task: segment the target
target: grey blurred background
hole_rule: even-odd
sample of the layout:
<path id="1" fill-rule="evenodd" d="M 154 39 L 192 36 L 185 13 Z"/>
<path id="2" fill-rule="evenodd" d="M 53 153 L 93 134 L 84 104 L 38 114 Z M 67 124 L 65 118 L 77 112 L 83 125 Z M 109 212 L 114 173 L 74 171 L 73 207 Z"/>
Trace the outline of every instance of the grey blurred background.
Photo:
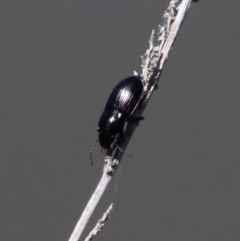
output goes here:
<path id="1" fill-rule="evenodd" d="M 162 23 L 162 16 L 170 0 L 78 1 L 31 0 L 13 1 L 2 0 L 0 12 L 1 43 L 0 82 L 0 111 L 1 115 L 0 136 L 0 240 L 9 241 L 17 240 L 32 241 L 64 241 L 68 239 L 79 217 L 102 174 L 103 158 L 99 145 L 94 153 L 94 167 L 90 164 L 89 151 L 97 137 L 97 122 L 110 92 L 117 82 L 136 71 L 140 72 L 141 55 L 145 53 L 151 31 Z M 240 137 L 239 71 L 240 59 L 239 0 L 202 1 L 192 5 L 170 55 L 159 83 L 159 89 L 154 94 L 144 114 L 145 120 L 141 122 L 127 150 L 134 158 L 125 157 L 118 172 L 89 223 L 87 230 L 91 229 L 104 210 L 113 200 L 115 207 L 105 228 L 96 240 L 114 240 L 215 241 L 235 241 L 240 239 L 239 149 Z"/>

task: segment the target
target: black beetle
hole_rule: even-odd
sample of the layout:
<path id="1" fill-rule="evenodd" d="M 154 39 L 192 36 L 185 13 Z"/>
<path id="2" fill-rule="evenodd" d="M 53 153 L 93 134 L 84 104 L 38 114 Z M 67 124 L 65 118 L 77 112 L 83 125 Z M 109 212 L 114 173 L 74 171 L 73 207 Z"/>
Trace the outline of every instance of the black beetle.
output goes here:
<path id="1" fill-rule="evenodd" d="M 103 149 L 111 149 L 112 143 L 114 149 L 117 145 L 116 137 L 119 136 L 119 139 L 123 136 L 124 126 L 127 120 L 131 119 L 135 119 L 140 120 L 144 117 L 137 117 L 131 116 L 142 98 L 143 94 L 143 84 L 140 76 L 136 75 L 127 78 L 119 82 L 113 89 L 109 97 L 104 110 L 99 120 L 98 127 L 97 131 L 99 132 L 99 140 L 100 144 Z M 90 153 L 91 154 L 94 147 L 93 147 Z"/>

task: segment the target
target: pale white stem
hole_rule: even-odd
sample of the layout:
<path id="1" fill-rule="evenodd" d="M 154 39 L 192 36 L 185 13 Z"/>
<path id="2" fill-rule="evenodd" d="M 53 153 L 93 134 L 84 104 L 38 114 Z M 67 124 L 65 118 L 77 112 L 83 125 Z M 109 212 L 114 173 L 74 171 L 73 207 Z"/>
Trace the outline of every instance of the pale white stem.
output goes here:
<path id="1" fill-rule="evenodd" d="M 169 34 L 162 49 L 162 57 L 159 66 L 160 69 L 162 69 L 164 64 L 168 57 L 168 55 L 173 45 L 177 35 L 179 31 L 183 21 L 186 15 L 191 3 L 191 0 L 183 0 L 181 4 L 176 8 L 177 13 L 175 17 L 175 19 L 172 23 L 169 32 Z"/>
<path id="2" fill-rule="evenodd" d="M 91 197 L 88 203 L 83 212 L 81 217 L 76 225 L 74 230 L 69 239 L 69 241 L 77 241 L 82 233 L 95 208 L 104 192 L 106 188 L 112 177 L 109 175 L 108 174 L 108 170 L 109 169 L 105 168 L 101 179 L 97 187 Z"/>
<path id="3" fill-rule="evenodd" d="M 159 46 L 154 46 L 154 32 L 153 30 L 149 42 L 149 47 L 143 57 L 142 68 L 142 76 L 144 87 L 144 98 L 136 109 L 134 114 L 141 116 L 156 86 L 162 72 L 163 67 L 167 59 L 174 42 L 189 8 L 192 0 L 182 0 L 181 4 L 176 6 L 178 0 L 171 0 L 168 8 L 163 17 L 164 19 L 164 23 L 162 27 L 160 27 L 158 36 Z M 105 158 L 105 163 L 102 177 L 97 187 L 80 218 L 72 234 L 69 239 L 69 241 L 78 241 L 82 232 L 86 225 L 92 213 L 111 179 L 118 167 L 124 153 L 117 148 L 114 155 L 110 151 Z M 126 130 L 120 143 L 118 143 L 120 147 L 124 152 L 138 124 L 138 121 L 134 120 L 128 121 Z"/>

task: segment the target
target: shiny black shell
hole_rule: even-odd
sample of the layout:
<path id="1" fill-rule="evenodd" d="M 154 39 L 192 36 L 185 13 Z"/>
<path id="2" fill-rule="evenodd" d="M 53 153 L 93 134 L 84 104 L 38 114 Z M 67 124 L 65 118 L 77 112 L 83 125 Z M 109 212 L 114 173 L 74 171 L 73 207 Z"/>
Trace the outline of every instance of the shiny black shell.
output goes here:
<path id="1" fill-rule="evenodd" d="M 140 76 L 131 76 L 119 82 L 112 91 L 109 97 L 104 110 L 100 118 L 98 126 L 99 138 L 100 145 L 105 149 L 109 149 L 118 134 L 121 136 L 124 128 L 124 124 L 134 111 L 138 104 L 141 99 L 143 91 L 143 85 Z"/>

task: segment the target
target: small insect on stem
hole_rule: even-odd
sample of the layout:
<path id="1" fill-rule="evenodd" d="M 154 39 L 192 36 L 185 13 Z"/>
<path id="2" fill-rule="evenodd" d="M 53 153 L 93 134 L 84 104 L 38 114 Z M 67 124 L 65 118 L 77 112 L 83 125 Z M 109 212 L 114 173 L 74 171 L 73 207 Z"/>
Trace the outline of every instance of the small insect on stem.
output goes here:
<path id="1" fill-rule="evenodd" d="M 118 147 L 121 151 L 125 153 L 118 145 L 119 142 L 123 136 L 125 122 L 132 119 L 137 119 L 141 120 L 144 117 L 139 117 L 133 116 L 133 114 L 143 97 L 143 83 L 140 75 L 135 75 L 127 78 L 119 82 L 113 89 L 107 101 L 104 111 L 100 117 L 98 125 L 99 139 L 95 144 L 94 145 L 90 152 L 90 158 L 92 163 L 92 153 L 95 148 L 96 143 L 99 141 L 101 147 L 105 150 L 114 150 L 115 147 Z"/>

